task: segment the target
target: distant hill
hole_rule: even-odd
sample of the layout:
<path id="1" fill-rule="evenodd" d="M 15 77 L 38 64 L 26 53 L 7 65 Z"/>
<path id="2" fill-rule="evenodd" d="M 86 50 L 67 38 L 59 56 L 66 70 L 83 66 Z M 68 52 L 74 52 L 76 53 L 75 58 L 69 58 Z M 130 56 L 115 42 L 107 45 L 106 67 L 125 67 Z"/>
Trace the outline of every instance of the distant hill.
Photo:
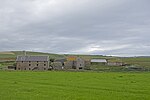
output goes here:
<path id="1" fill-rule="evenodd" d="M 94 58 L 102 58 L 103 59 L 116 58 L 116 57 L 107 56 L 97 55 L 89 55 L 75 54 L 56 54 L 50 53 L 36 52 L 27 51 L 26 50 L 26 55 L 47 55 L 51 58 L 60 58 L 70 56 L 76 56 L 86 58 L 91 58 L 89 59 Z M 9 58 L 15 58 L 19 55 L 24 55 L 25 53 L 24 51 L 8 51 L 6 52 L 0 52 L 0 59 Z"/>
<path id="2" fill-rule="evenodd" d="M 8 51 L 6 52 L 0 52 L 0 61 L 14 61 L 18 55 L 24 55 L 24 51 Z M 47 53 L 37 52 L 26 51 L 26 55 L 46 55 L 51 57 L 49 58 L 57 58 L 64 57 L 64 55 L 56 54 Z"/>
<path id="3" fill-rule="evenodd" d="M 88 60 L 92 58 L 106 59 L 112 62 L 122 62 L 133 65 L 143 67 L 148 67 L 149 69 L 150 65 L 150 57 L 146 56 L 147 57 L 141 56 L 143 57 L 116 57 L 110 56 L 94 55 L 90 55 L 74 54 L 54 54 L 50 53 L 36 52 L 26 51 L 26 55 L 46 55 L 53 59 L 57 59 L 62 58 L 69 56 L 76 56 L 84 58 L 85 60 L 88 59 Z M 6 52 L 0 52 L 0 62 L 11 61 L 15 62 L 13 61 L 15 61 L 17 56 L 20 55 L 24 55 L 24 51 L 8 51 Z"/>
<path id="4" fill-rule="evenodd" d="M 36 52 L 26 51 L 26 55 L 46 55 L 51 57 L 51 58 L 64 57 L 63 53 L 62 55 L 60 54 L 54 54 L 50 53 Z M 24 55 L 24 51 L 10 51 L 13 52 L 16 56 L 20 55 Z"/>
<path id="5" fill-rule="evenodd" d="M 46 55 L 53 59 L 57 59 L 62 58 L 69 56 L 76 56 L 84 58 L 86 60 L 87 59 L 88 60 L 92 58 L 108 59 L 118 60 L 117 57 L 108 56 L 96 55 L 90 55 L 76 54 L 58 54 L 48 53 L 38 52 L 26 51 L 26 55 Z M 23 51 L 8 51 L 6 52 L 0 52 L 0 59 L 1 63 L 3 61 L 15 61 L 17 56 L 20 55 L 25 55 L 25 52 Z"/>

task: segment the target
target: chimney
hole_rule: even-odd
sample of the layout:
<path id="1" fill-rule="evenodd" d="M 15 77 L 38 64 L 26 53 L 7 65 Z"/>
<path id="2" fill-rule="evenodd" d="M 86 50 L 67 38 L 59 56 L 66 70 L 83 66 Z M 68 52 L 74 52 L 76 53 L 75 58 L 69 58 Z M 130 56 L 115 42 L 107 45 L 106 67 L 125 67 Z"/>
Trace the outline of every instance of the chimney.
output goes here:
<path id="1" fill-rule="evenodd" d="M 24 49 L 23 54 L 25 57 L 26 55 L 26 51 Z"/>

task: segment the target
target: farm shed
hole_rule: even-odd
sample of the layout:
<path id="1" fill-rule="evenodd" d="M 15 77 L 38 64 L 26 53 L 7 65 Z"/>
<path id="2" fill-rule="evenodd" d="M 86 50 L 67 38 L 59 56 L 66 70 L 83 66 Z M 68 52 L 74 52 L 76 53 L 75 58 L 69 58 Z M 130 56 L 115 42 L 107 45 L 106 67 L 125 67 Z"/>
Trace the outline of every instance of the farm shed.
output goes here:
<path id="1" fill-rule="evenodd" d="M 16 63 L 16 69 L 19 70 L 48 70 L 49 66 L 49 56 L 17 56 Z"/>
<path id="2" fill-rule="evenodd" d="M 94 64 L 96 63 L 97 64 L 106 64 L 107 62 L 107 60 L 105 59 L 91 59 L 91 64 L 95 63 Z"/>

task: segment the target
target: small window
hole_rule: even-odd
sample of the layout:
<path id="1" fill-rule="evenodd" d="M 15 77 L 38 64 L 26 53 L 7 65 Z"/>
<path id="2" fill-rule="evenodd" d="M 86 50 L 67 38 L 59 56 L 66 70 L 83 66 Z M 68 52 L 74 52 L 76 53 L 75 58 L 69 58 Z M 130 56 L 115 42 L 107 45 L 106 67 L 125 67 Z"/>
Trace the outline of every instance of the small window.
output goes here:
<path id="1" fill-rule="evenodd" d="M 43 65 L 46 66 L 46 64 Z"/>
<path id="2" fill-rule="evenodd" d="M 23 69 L 26 70 L 26 69 L 27 68 Z"/>
<path id="3" fill-rule="evenodd" d="M 39 62 L 38 60 L 37 63 Z"/>
<path id="4" fill-rule="evenodd" d="M 28 69 L 31 70 L 31 68 Z"/>
<path id="5" fill-rule="evenodd" d="M 84 69 L 81 67 L 79 67 L 79 69 Z"/>
<path id="6" fill-rule="evenodd" d="M 82 66 L 81 63 L 80 66 Z"/>
<path id="7" fill-rule="evenodd" d="M 23 64 L 23 61 L 22 62 Z"/>
<path id="8" fill-rule="evenodd" d="M 17 69 L 20 70 L 20 68 Z"/>
<path id="9" fill-rule="evenodd" d="M 37 65 L 38 67 L 38 64 Z"/>
<path id="10" fill-rule="evenodd" d="M 31 61 L 28 62 L 31 63 Z"/>
<path id="11" fill-rule="evenodd" d="M 46 70 L 46 68 L 43 69 Z"/>
<path id="12" fill-rule="evenodd" d="M 31 64 L 28 65 L 31 66 Z"/>

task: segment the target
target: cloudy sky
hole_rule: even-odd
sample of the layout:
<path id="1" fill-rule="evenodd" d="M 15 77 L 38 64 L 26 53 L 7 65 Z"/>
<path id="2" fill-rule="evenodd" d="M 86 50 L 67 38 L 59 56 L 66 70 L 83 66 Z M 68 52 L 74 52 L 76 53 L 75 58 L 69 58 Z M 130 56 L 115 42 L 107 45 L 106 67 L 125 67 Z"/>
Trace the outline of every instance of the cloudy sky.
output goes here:
<path id="1" fill-rule="evenodd" d="M 25 50 L 46 52 L 55 53 L 63 53 L 86 54 L 114 55 L 127 56 L 150 55 L 150 0 L 0 0 L 0 51 Z"/>

